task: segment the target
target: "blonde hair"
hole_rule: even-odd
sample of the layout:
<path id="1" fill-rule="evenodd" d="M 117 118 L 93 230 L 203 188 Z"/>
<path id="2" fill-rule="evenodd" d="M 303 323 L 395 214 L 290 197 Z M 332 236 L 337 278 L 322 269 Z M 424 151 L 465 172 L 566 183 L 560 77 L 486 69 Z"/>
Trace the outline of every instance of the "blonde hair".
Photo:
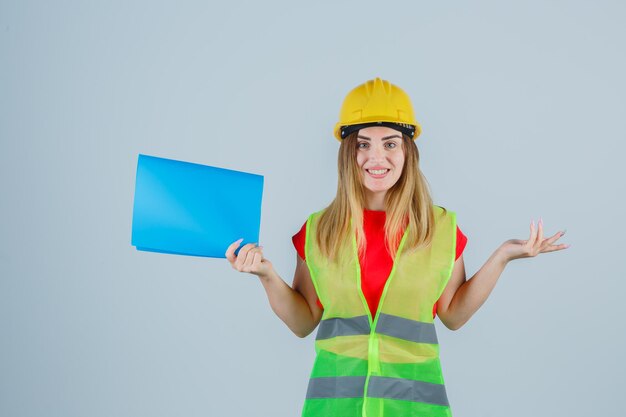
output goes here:
<path id="1" fill-rule="evenodd" d="M 427 180 L 419 168 L 419 152 L 413 139 L 402 133 L 402 143 L 405 159 L 401 175 L 396 183 L 387 191 L 384 202 L 386 215 L 385 226 L 385 245 L 393 260 L 406 225 L 410 226 L 403 249 L 409 251 L 429 246 L 432 241 L 434 224 L 434 215 L 433 204 Z M 317 242 L 322 254 L 332 260 L 349 237 L 356 235 L 359 256 L 364 256 L 367 245 L 363 227 L 363 210 L 366 204 L 364 187 L 361 178 L 361 169 L 358 165 L 356 157 L 358 131 L 350 134 L 342 140 L 338 153 L 338 185 L 336 197 L 321 213 L 317 227 Z M 444 208 L 443 216 L 447 213 Z"/>

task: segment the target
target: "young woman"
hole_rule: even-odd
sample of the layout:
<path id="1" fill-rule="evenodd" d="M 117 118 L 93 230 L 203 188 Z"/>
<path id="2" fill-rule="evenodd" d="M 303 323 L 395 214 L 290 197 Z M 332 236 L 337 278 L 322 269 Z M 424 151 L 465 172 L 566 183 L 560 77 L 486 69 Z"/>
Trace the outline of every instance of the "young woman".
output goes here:
<path id="1" fill-rule="evenodd" d="M 403 90 L 387 81 L 376 78 L 354 88 L 345 98 L 334 134 L 340 142 L 338 168 L 339 181 L 336 197 L 329 206 L 310 215 L 300 231 L 292 238 L 298 254 L 295 274 L 292 287 L 285 283 L 263 255 L 262 248 L 253 244 L 244 245 L 235 256 L 241 240 L 230 245 L 225 255 L 235 270 L 257 275 L 265 289 L 273 310 L 297 336 L 306 337 L 319 325 L 315 342 L 316 356 L 302 412 L 302 417 L 368 417 L 451 416 L 439 359 L 439 347 L 433 322 L 436 314 L 447 328 L 455 330 L 463 326 L 486 300 L 506 265 L 511 260 L 563 249 L 569 245 L 554 245 L 564 231 L 544 239 L 542 220 L 536 227 L 532 220 L 528 240 L 510 239 L 501 244 L 473 277 L 466 281 L 462 252 L 467 239 L 457 226 L 455 213 L 433 204 L 426 181 L 419 168 L 419 154 L 415 141 L 421 131 L 408 96 Z"/>

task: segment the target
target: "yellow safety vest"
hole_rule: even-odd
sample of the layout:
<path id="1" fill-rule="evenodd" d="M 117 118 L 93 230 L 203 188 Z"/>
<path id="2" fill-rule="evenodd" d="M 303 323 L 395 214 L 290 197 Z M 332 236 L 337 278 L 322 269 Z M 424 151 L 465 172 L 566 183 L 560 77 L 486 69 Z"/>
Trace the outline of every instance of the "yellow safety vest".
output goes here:
<path id="1" fill-rule="evenodd" d="M 448 210 L 446 215 L 440 206 L 433 206 L 435 213 L 435 226 L 432 244 L 427 248 L 409 252 L 403 250 L 407 234 L 407 227 L 400 242 L 390 275 L 386 282 L 375 317 L 372 317 L 361 288 L 361 275 L 355 236 L 343 246 L 336 261 L 332 263 L 322 255 L 316 242 L 316 224 L 323 210 L 309 215 L 306 226 L 305 257 L 315 289 L 324 309 L 315 340 L 316 357 L 310 377 L 301 417 L 436 417 L 451 416 L 439 358 L 439 347 L 432 315 L 432 306 L 437 302 L 449 279 L 454 265 L 456 241 L 456 214 Z"/>

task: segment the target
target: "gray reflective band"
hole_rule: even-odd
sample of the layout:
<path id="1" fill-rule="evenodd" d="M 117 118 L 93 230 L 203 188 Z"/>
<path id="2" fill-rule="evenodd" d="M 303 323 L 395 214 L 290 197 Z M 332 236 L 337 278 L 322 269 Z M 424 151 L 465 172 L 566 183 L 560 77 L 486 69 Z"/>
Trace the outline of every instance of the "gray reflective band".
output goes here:
<path id="1" fill-rule="evenodd" d="M 401 400 L 434 404 L 438 405 L 449 406 L 448 400 L 444 385 L 406 379 L 374 376 L 370 376 L 367 395 L 370 397 L 396 399 Z M 306 395 L 306 399 L 337 398 L 354 398 L 363 397 L 366 376 L 344 376 L 342 377 L 319 377 L 310 379 Z"/>
<path id="2" fill-rule="evenodd" d="M 392 315 L 385 314 L 381 312 L 378 318 L 376 332 L 382 334 L 414 342 L 438 344 L 434 323 L 416 321 Z"/>
<path id="3" fill-rule="evenodd" d="M 307 399 L 322 398 L 349 398 L 362 397 L 364 394 L 364 389 L 366 378 L 365 376 L 344 376 L 342 377 L 325 377 L 311 378 L 309 381 L 306 397 Z"/>
<path id="4" fill-rule="evenodd" d="M 436 344 L 438 343 L 434 323 L 430 322 L 422 322 L 386 314 L 381 312 L 378 318 L 376 332 L 382 334 L 414 342 Z M 366 335 L 370 333 L 370 329 L 369 320 L 367 315 L 348 318 L 333 318 L 322 320 L 317 331 L 316 340 L 333 338 L 339 336 L 362 335 Z"/>
<path id="5" fill-rule="evenodd" d="M 450 406 L 449 405 L 444 385 L 398 378 L 394 378 L 371 376 L 369 381 L 368 390 L 368 396 L 373 397 L 386 398 L 427 403 L 446 406 Z"/>
<path id="6" fill-rule="evenodd" d="M 370 333 L 370 328 L 368 315 L 349 318 L 333 318 L 322 320 L 320 323 L 316 337 L 316 340 L 323 339 L 327 339 L 339 336 L 360 335 L 366 335 Z"/>

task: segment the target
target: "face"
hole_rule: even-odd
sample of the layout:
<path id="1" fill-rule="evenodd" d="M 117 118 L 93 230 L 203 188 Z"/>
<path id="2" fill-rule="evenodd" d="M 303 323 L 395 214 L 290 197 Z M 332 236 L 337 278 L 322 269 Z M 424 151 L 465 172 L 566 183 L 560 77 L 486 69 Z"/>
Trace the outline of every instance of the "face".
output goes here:
<path id="1" fill-rule="evenodd" d="M 361 171 L 363 183 L 369 200 L 374 199 L 380 203 L 389 189 L 397 182 L 401 175 L 405 158 L 402 146 L 402 134 L 394 129 L 382 126 L 373 126 L 359 130 L 357 140 L 357 163 Z M 383 174 L 371 170 L 378 171 L 383 170 Z"/>

